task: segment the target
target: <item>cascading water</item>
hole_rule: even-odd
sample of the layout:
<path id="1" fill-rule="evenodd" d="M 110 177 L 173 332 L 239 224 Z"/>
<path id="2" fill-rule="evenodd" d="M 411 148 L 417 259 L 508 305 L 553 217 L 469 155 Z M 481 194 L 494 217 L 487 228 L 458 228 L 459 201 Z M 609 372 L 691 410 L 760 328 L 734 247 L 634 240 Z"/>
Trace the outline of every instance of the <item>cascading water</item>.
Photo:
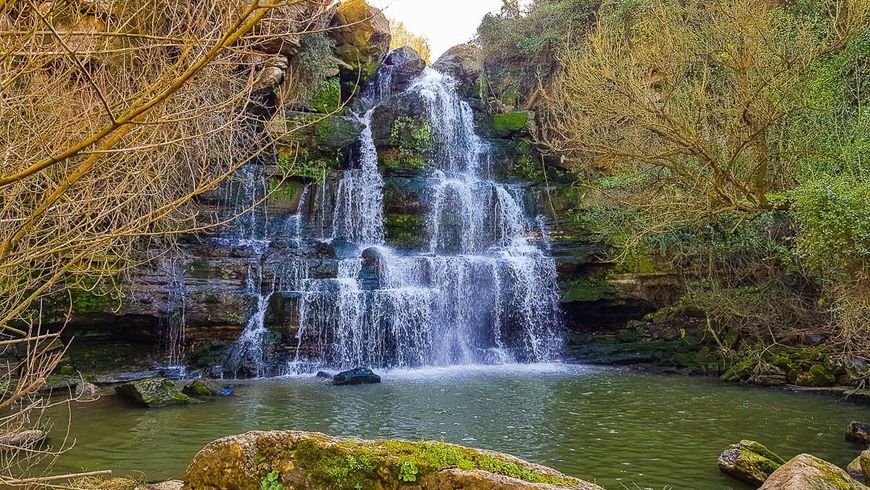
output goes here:
<path id="1" fill-rule="evenodd" d="M 344 170 L 337 180 L 320 184 L 309 201 L 317 202 L 316 213 L 303 217 L 302 208 L 310 193 L 306 187 L 293 226 L 294 240 L 332 248 L 333 258 L 290 257 L 267 292 L 258 282 L 257 306 L 224 369 L 230 373 L 253 360 L 255 376 L 305 371 L 326 367 L 408 367 L 481 363 L 535 362 L 552 359 L 560 346 L 560 317 L 554 260 L 546 254 L 546 227 L 527 209 L 523 186 L 495 182 L 488 167 L 488 147 L 474 131 L 472 108 L 458 97 L 452 78 L 428 68 L 405 90 L 423 99 L 432 133 L 432 158 L 423 177 L 423 203 L 428 239 L 422 250 L 400 253 L 384 245 L 384 181 L 378 166 L 378 153 L 372 127 L 373 113 L 390 98 L 390 70 L 381 70 L 378 81 L 363 95 L 362 130 L 353 167 Z M 269 339 L 264 322 L 272 295 L 292 295 L 295 311 L 295 335 L 283 368 L 267 368 L 263 345 Z M 333 273 L 322 273 L 325 263 L 332 264 Z"/>

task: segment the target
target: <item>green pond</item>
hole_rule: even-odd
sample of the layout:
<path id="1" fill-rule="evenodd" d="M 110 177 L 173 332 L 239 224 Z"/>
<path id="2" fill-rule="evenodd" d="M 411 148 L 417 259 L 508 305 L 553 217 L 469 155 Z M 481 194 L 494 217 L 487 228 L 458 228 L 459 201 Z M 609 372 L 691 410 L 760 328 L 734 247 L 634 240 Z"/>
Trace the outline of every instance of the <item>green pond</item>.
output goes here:
<path id="1" fill-rule="evenodd" d="M 750 488 L 720 474 L 716 465 L 718 454 L 728 445 L 744 437 L 761 441 L 786 458 L 805 451 L 844 466 L 860 451 L 842 438 L 848 421 L 870 419 L 870 407 L 826 396 L 725 384 L 710 379 L 654 375 L 623 370 L 566 365 L 533 365 L 529 366 L 469 367 L 383 373 L 383 384 L 341 388 L 310 377 L 251 382 L 237 387 L 235 396 L 186 407 L 155 409 L 132 408 L 109 396 L 91 404 L 73 403 L 71 433 L 76 445 L 58 461 L 55 472 L 104 469 L 150 480 L 180 477 L 193 456 L 204 444 L 223 436 L 253 430 L 292 429 L 375 438 L 433 439 L 507 452 L 613 489 L 739 489 Z M 54 419 L 57 426 L 65 425 L 63 419 Z"/>

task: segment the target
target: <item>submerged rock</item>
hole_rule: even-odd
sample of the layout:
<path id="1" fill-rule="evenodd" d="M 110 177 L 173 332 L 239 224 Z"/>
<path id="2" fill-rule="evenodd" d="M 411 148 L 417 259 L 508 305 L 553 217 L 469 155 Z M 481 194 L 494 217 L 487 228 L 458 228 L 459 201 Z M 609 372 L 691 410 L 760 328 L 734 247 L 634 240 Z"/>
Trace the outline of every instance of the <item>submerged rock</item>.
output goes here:
<path id="1" fill-rule="evenodd" d="M 849 425 L 845 438 L 848 441 L 864 444 L 870 444 L 870 424 L 852 421 Z"/>
<path id="2" fill-rule="evenodd" d="M 194 458 L 185 475 L 188 490 L 232 488 L 240 490 L 258 490 L 267 475 L 286 488 L 299 490 L 333 488 L 344 488 L 349 481 L 359 488 L 396 488 L 404 484 L 423 490 L 477 489 L 482 490 L 509 489 L 518 490 L 551 489 L 601 490 L 599 486 L 565 475 L 549 468 L 530 463 L 508 455 L 438 442 L 372 441 L 350 438 L 331 437 L 317 433 L 290 431 L 251 432 L 218 440 L 203 448 Z"/>
<path id="3" fill-rule="evenodd" d="M 357 368 L 352 370 L 341 372 L 337 374 L 333 377 L 333 384 L 337 386 L 367 384 L 374 384 L 381 383 L 381 377 L 368 368 Z"/>
<path id="4" fill-rule="evenodd" d="M 201 398 L 204 397 L 216 397 L 220 395 L 222 390 L 213 380 L 197 379 L 186 384 L 182 389 L 182 393 L 189 396 Z"/>
<path id="5" fill-rule="evenodd" d="M 315 377 L 319 379 L 331 380 L 335 377 L 333 375 L 327 372 L 323 371 L 320 371 L 316 373 Z"/>
<path id="6" fill-rule="evenodd" d="M 742 440 L 728 448 L 719 456 L 718 464 L 721 471 L 742 481 L 759 486 L 776 470 L 786 461 L 761 444 L 750 440 Z"/>
<path id="7" fill-rule="evenodd" d="M 789 461 L 770 475 L 759 490 L 870 490 L 868 487 L 850 477 L 845 471 L 830 463 L 808 454 L 800 454 Z"/>
<path id="8" fill-rule="evenodd" d="M 19 448 L 32 448 L 41 444 L 47 439 L 48 435 L 45 431 L 37 429 L 31 429 L 12 433 L 0 434 L 0 446 Z"/>
<path id="9" fill-rule="evenodd" d="M 192 399 L 181 391 L 172 381 L 164 378 L 151 378 L 121 385 L 115 388 L 116 394 L 120 397 L 142 406 L 154 408 L 171 405 L 178 405 L 191 403 Z"/>
<path id="10" fill-rule="evenodd" d="M 77 401 L 92 401 L 96 400 L 100 398 L 100 389 L 94 384 L 87 382 L 82 381 L 77 384 L 75 391 L 75 396 Z"/>

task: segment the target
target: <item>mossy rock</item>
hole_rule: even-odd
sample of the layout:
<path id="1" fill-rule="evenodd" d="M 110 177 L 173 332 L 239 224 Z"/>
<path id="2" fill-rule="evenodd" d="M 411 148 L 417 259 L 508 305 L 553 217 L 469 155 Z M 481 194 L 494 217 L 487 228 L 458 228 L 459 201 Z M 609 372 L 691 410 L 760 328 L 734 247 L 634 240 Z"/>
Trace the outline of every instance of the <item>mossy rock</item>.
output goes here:
<path id="1" fill-rule="evenodd" d="M 342 103 L 341 92 L 341 83 L 339 78 L 330 78 L 321 83 L 312 95 L 310 101 L 311 107 L 317 111 L 323 113 L 331 113 L 336 111 L 340 108 Z"/>
<path id="2" fill-rule="evenodd" d="M 517 112 L 513 112 L 501 114 L 497 114 L 493 116 L 493 130 L 496 135 L 500 137 L 507 137 L 526 128 L 529 121 L 529 113 L 526 111 L 519 111 Z"/>
<path id="3" fill-rule="evenodd" d="M 183 405 L 191 403 L 194 400 L 180 391 L 173 381 L 163 378 L 150 378 L 121 385 L 115 388 L 115 393 L 120 397 L 139 405 L 150 408 L 154 408 L 172 405 Z"/>
<path id="4" fill-rule="evenodd" d="M 221 439 L 210 444 L 200 451 L 186 471 L 185 478 L 188 489 L 233 488 L 240 490 L 259 490 L 263 481 L 299 490 L 327 488 L 337 490 L 364 488 L 371 489 L 384 489 L 410 485 L 420 489 L 464 488 L 558 489 L 601 490 L 599 486 L 562 474 L 552 469 L 530 463 L 508 455 L 438 442 L 411 442 L 391 440 L 372 441 L 359 439 L 330 437 L 322 434 L 291 431 L 253 432 Z"/>
<path id="5" fill-rule="evenodd" d="M 389 214 L 385 216 L 385 242 L 390 246 L 402 249 L 414 249 L 422 247 L 427 243 L 426 230 L 426 219 L 424 216 L 405 214 Z"/>
<path id="6" fill-rule="evenodd" d="M 329 116 L 315 124 L 315 131 L 318 138 L 319 147 L 334 150 L 338 150 L 346 148 L 355 143 L 359 138 L 365 126 L 356 118 L 349 115 L 336 115 Z"/>
<path id="7" fill-rule="evenodd" d="M 722 472 L 740 480 L 755 485 L 760 485 L 775 471 L 786 462 L 762 444 L 752 440 L 743 440 L 730 446 L 720 456 L 718 462 L 719 467 Z"/>
<path id="8" fill-rule="evenodd" d="M 826 367 L 821 364 L 814 364 L 809 370 L 808 372 L 797 375 L 795 383 L 799 386 L 814 387 L 818 387 L 833 386 L 836 382 L 836 378 Z"/>
<path id="9" fill-rule="evenodd" d="M 196 398 L 206 398 L 219 396 L 220 388 L 214 381 L 202 379 L 196 379 L 186 384 L 182 389 L 182 393 L 188 396 Z"/>
<path id="10" fill-rule="evenodd" d="M 799 454 L 780 467 L 769 476 L 759 490 L 790 490 L 794 489 L 807 490 L 870 490 L 868 487 L 850 477 L 847 472 L 828 462 L 808 454 Z"/>

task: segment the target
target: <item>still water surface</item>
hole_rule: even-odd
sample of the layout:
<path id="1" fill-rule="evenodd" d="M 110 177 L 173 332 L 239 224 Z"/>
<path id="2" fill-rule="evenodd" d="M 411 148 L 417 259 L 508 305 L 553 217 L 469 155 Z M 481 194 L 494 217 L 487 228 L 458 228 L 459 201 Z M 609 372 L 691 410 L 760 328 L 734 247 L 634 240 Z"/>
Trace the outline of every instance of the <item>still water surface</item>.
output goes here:
<path id="1" fill-rule="evenodd" d="M 235 396 L 192 406 L 148 410 L 129 407 L 110 396 L 91 404 L 75 404 L 72 411 L 72 434 L 77 444 L 63 457 L 54 471 L 113 469 L 116 475 L 128 474 L 154 480 L 180 477 L 197 450 L 218 437 L 253 430 L 292 429 L 376 438 L 433 439 L 508 452 L 600 484 L 609 489 L 749 489 L 719 473 L 715 460 L 724 447 L 742 438 L 757 439 L 787 458 L 804 451 L 845 466 L 860 450 L 842 439 L 848 421 L 870 419 L 870 407 L 825 396 L 724 384 L 710 379 L 660 376 L 620 370 L 564 365 L 536 365 L 493 367 L 468 367 L 384 373 L 382 385 L 339 388 L 309 377 L 258 381 L 237 388 Z"/>

